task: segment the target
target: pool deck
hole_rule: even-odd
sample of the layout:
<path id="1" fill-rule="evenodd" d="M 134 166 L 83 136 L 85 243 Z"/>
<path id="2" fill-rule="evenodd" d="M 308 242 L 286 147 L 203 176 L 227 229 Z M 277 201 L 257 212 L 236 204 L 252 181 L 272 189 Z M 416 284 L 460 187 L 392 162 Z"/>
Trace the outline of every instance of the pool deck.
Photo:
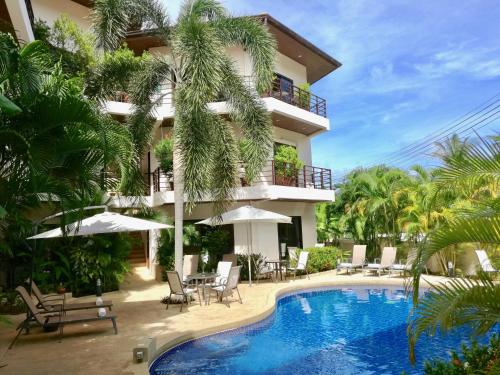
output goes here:
<path id="1" fill-rule="evenodd" d="M 132 348 L 145 341 L 149 337 L 155 337 L 157 341 L 157 353 L 178 343 L 204 335 L 258 321 L 272 313 L 277 296 L 288 291 L 327 286 L 368 285 L 372 286 L 389 285 L 402 286 L 405 280 L 401 277 L 362 276 L 360 272 L 352 275 L 336 275 L 335 270 L 312 275 L 309 280 L 305 278 L 276 283 L 262 282 L 251 287 L 247 284 L 241 284 L 239 289 L 243 300 L 243 305 L 234 299 L 228 308 L 225 304 L 211 302 L 210 306 L 200 306 L 196 301 L 180 313 L 178 305 L 171 305 L 168 310 L 158 301 L 168 293 L 167 283 L 159 283 L 150 277 L 145 267 L 136 267 L 133 272 L 122 285 L 121 291 L 107 293 L 102 297 L 113 300 L 113 312 L 117 314 L 118 335 L 114 335 L 111 322 L 107 321 L 71 325 L 64 328 L 64 339 L 60 343 L 56 332 L 45 333 L 39 328 L 34 328 L 29 335 L 22 335 L 12 350 L 6 350 L 15 334 L 15 327 L 23 318 L 23 314 L 10 317 L 14 325 L 10 327 L 0 326 L 0 367 L 0 374 L 148 374 L 147 364 L 136 364 L 132 362 Z M 431 276 L 423 277 L 433 283 L 446 280 L 446 278 Z M 94 301 L 95 297 L 86 297 L 67 301 Z"/>

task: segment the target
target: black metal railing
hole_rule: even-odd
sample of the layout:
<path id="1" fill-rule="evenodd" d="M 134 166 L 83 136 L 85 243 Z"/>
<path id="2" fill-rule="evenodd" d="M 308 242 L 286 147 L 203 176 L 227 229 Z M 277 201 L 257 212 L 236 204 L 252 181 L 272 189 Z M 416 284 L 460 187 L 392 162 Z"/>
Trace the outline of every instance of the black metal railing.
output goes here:
<path id="1" fill-rule="evenodd" d="M 327 117 L 326 106 L 326 100 L 318 96 L 313 94 L 308 90 L 303 89 L 289 83 L 278 77 L 273 82 L 271 89 L 262 96 L 272 97 L 277 99 L 323 117 Z"/>
<path id="2" fill-rule="evenodd" d="M 313 94 L 309 91 L 287 83 L 285 84 L 282 78 L 276 78 L 273 83 L 271 89 L 260 95 L 263 97 L 272 97 L 287 103 L 323 117 L 327 118 L 326 100 Z M 158 87 L 157 91 L 152 100 L 159 100 L 159 105 L 173 105 L 175 92 L 170 83 L 163 83 Z M 128 103 L 129 101 L 129 95 L 123 91 L 117 91 L 109 100 Z M 254 87 L 254 78 L 245 75 L 244 80 L 247 85 Z M 225 101 L 226 99 L 221 95 L 217 101 Z"/>
<path id="3" fill-rule="evenodd" d="M 155 93 L 152 98 L 153 101 L 159 100 L 159 105 L 173 105 L 173 96 L 174 92 L 171 88 L 170 84 L 164 83 L 159 85 Z M 124 91 L 116 91 L 114 94 L 108 97 L 108 100 L 113 101 L 125 103 L 130 103 L 131 99 L 128 93 Z"/>
<path id="4" fill-rule="evenodd" d="M 241 187 L 263 185 L 274 185 L 325 190 L 333 190 L 333 185 L 332 174 L 330 169 L 312 166 L 305 166 L 301 168 L 297 168 L 293 165 L 289 163 L 277 162 L 270 160 L 250 185 L 246 180 L 244 166 L 240 163 L 239 174 L 239 182 Z M 172 191 L 174 187 L 173 177 L 171 173 L 165 173 L 158 167 L 152 174 L 153 192 L 159 192 Z"/>

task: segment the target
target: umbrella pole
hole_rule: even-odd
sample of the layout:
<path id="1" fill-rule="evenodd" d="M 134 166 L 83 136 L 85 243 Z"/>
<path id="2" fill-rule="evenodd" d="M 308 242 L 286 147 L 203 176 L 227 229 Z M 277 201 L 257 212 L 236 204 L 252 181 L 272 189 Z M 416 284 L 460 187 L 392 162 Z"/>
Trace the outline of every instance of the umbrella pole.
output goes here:
<path id="1" fill-rule="evenodd" d="M 250 220 L 247 226 L 247 247 L 248 259 L 249 285 L 251 288 L 252 284 L 252 276 L 251 271 L 252 273 L 251 264 L 251 258 L 252 250 L 251 252 L 252 234 L 252 225 Z M 248 238 L 249 228 L 250 230 L 250 238 Z"/>

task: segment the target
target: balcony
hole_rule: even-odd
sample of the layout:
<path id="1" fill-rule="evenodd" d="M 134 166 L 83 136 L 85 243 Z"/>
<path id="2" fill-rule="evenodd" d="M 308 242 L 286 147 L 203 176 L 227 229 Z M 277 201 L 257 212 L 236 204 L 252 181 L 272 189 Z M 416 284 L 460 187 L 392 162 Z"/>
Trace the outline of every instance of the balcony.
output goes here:
<path id="1" fill-rule="evenodd" d="M 291 84 L 290 82 L 278 77 L 274 80 L 270 90 L 262 95 L 264 97 L 271 97 L 305 110 L 325 118 L 327 117 L 326 104 L 326 100 L 315 95 L 308 91 Z"/>
<path id="2" fill-rule="evenodd" d="M 323 168 L 312 166 L 304 166 L 303 168 L 297 169 L 293 166 L 287 163 L 277 163 L 273 160 L 269 160 L 263 169 L 254 181 L 250 184 L 246 181 L 243 164 L 240 168 L 239 184 L 241 188 L 260 186 L 279 186 L 320 190 L 333 190 L 332 175 L 330 169 Z M 154 193 L 162 192 L 173 191 L 174 187 L 173 176 L 168 176 L 158 168 L 151 174 Z"/>

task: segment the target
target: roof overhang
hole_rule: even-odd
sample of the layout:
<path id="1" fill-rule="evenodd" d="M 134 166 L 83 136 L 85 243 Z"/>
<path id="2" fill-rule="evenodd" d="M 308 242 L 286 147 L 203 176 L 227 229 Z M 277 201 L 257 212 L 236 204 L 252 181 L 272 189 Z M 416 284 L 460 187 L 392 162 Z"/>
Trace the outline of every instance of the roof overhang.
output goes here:
<path id="1" fill-rule="evenodd" d="M 276 39 L 279 52 L 306 67 L 307 75 L 307 81 L 312 84 L 340 67 L 341 63 L 274 18 L 267 14 L 251 16 L 260 19 L 265 24 Z M 129 47 L 137 53 L 141 53 L 147 49 L 164 45 L 161 39 L 156 36 L 153 31 L 143 30 L 128 32 L 126 40 Z"/>
<path id="2" fill-rule="evenodd" d="M 331 56 L 317 47 L 307 40 L 279 21 L 268 14 L 261 14 L 254 17 L 260 18 L 264 24 L 268 26 L 269 30 L 276 38 L 278 45 L 278 51 L 286 56 L 299 63 L 306 66 L 308 82 L 312 84 L 341 66 L 341 63 Z"/>

